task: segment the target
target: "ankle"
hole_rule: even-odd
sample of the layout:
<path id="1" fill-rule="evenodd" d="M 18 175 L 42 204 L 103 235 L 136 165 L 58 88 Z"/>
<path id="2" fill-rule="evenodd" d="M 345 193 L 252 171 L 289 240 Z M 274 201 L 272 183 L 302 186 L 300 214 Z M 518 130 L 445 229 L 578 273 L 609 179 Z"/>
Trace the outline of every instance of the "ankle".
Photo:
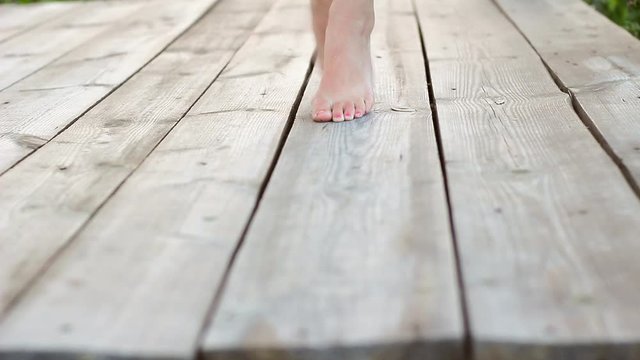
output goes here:
<path id="1" fill-rule="evenodd" d="M 341 30 L 341 34 L 334 34 L 340 36 L 357 35 L 368 39 L 373 31 L 375 24 L 375 14 L 372 0 L 334 0 L 329 10 L 329 24 L 335 24 L 337 28 Z"/>

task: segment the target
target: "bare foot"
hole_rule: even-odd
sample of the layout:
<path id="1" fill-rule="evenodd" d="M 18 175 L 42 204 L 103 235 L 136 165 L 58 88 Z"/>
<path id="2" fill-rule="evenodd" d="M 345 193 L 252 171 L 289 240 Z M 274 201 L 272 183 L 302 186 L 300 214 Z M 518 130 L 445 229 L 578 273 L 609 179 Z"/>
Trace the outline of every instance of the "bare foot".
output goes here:
<path id="1" fill-rule="evenodd" d="M 324 47 L 318 46 L 318 54 L 322 53 L 324 71 L 320 85 L 313 101 L 313 119 L 320 122 L 352 120 L 363 116 L 370 112 L 374 104 L 373 83 L 373 72 L 370 47 L 370 37 L 375 21 L 373 0 L 333 0 L 329 8 L 327 25 L 325 33 Z M 323 34 L 315 35 L 319 41 Z"/>

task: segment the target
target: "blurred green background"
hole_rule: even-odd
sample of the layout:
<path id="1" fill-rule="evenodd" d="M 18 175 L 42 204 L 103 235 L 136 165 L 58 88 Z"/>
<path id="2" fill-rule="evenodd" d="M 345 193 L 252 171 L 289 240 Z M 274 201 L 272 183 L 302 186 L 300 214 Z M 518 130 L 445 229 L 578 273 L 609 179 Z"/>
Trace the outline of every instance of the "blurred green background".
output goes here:
<path id="1" fill-rule="evenodd" d="M 612 20 L 625 28 L 634 35 L 640 38 L 640 1 L 636 0 L 585 0 L 606 15 Z"/>
<path id="2" fill-rule="evenodd" d="M 619 25 L 621 25 L 635 36 L 640 38 L 640 0 L 584 0 L 593 6 Z M 29 3 L 45 1 L 51 1 L 49 0 L 0 0 L 0 3 Z M 62 1 L 70 1 L 68 0 L 59 0 Z M 526 2 L 530 0 L 522 0 Z"/>

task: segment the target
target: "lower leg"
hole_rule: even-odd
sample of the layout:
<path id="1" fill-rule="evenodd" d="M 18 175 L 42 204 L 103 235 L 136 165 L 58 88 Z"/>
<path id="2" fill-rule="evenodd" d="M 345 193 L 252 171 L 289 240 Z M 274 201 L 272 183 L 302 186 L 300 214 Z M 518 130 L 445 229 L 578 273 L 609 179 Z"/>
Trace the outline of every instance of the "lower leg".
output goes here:
<path id="1" fill-rule="evenodd" d="M 326 31 L 328 25 L 329 11 L 333 0 L 311 0 L 313 28 L 316 42 L 316 56 L 317 62 L 322 68 L 323 62 Z"/>

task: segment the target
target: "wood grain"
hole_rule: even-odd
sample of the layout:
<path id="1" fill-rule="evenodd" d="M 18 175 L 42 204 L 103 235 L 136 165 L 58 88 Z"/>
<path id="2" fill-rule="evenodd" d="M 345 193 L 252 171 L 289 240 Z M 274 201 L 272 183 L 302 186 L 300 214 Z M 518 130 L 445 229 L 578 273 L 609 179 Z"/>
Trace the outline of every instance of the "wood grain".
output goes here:
<path id="1" fill-rule="evenodd" d="M 0 168 L 0 173 L 5 171 L 51 139 L 68 125 L 125 81 L 159 53 L 172 41 L 198 19 L 217 0 L 197 0 L 182 2 L 160 0 L 147 3 L 141 9 L 85 44 L 77 48 L 11 88 L 0 93 Z"/>
<path id="2" fill-rule="evenodd" d="M 67 12 L 71 11 L 75 7 L 76 3 L 72 2 L 54 2 L 52 3 L 42 3 L 32 4 L 28 6 L 13 4 L 4 4 L 0 5 L 0 44 L 14 37 L 35 29 L 41 25 L 50 21 Z"/>
<path id="3" fill-rule="evenodd" d="M 206 90 L 250 35 L 270 5 L 271 1 L 254 2 L 252 7 L 247 6 L 247 1 L 221 5 L 129 81 L 51 142 L 0 178 L 0 300 L 0 314 L 4 310 L 47 263 L 71 238 L 145 158 Z"/>
<path id="4" fill-rule="evenodd" d="M 191 358 L 195 355 L 196 343 L 230 256 L 253 210 L 261 184 L 271 164 L 292 106 L 303 83 L 313 50 L 313 42 L 308 25 L 308 6 L 305 0 L 283 0 L 267 13 L 258 27 L 204 96 L 95 216 L 48 271 L 7 315 L 0 325 L 0 353 L 9 358 L 30 355 L 97 356 L 131 358 Z M 81 208 L 94 201 L 91 197 L 114 188 L 121 173 L 128 171 L 139 161 L 139 148 L 149 148 L 147 136 L 158 138 L 157 133 L 168 129 L 161 114 L 180 92 L 176 88 L 164 102 L 162 89 L 158 89 L 160 105 L 155 113 L 157 120 L 139 119 L 139 125 L 124 127 L 79 126 L 68 135 L 94 142 L 93 146 L 56 145 L 72 161 L 68 168 L 75 176 L 67 181 L 48 179 L 53 183 L 70 185 L 74 198 L 58 191 L 61 209 L 67 204 Z M 222 1 L 214 10 L 224 12 L 210 18 L 193 46 L 230 48 L 229 35 L 250 29 L 250 19 L 259 18 L 271 1 Z M 172 71 L 202 74 L 206 56 L 199 61 L 187 63 L 189 69 L 178 68 Z M 91 175 L 106 159 L 106 170 L 100 170 L 101 178 Z M 97 140 L 109 140 L 108 151 L 102 151 Z M 218 29 L 219 40 L 213 40 L 214 29 Z M 157 68 L 149 76 L 165 69 Z M 56 178 L 68 175 L 58 172 Z"/>
<path id="5" fill-rule="evenodd" d="M 121 25 L 121 20 L 127 17 L 133 12 L 141 8 L 142 3 L 121 1 L 113 2 L 96 1 L 81 3 L 62 14 L 55 20 L 22 35 L 0 44 L 0 91 L 5 89 L 25 78 L 79 46 L 117 24 Z"/>
<path id="6" fill-rule="evenodd" d="M 611 150 L 611 154 L 628 176 L 639 197 L 640 193 L 640 41 L 580 0 L 545 0 L 525 1 L 499 0 L 498 2 L 539 53 L 554 75 L 573 97 L 578 110 L 599 139 Z M 535 13 L 535 18 L 529 15 Z"/>
<path id="7" fill-rule="evenodd" d="M 203 353 L 209 359 L 459 359 L 462 353 L 463 328 L 443 181 L 425 83 L 426 77 L 419 36 L 409 0 L 376 1 L 378 17 L 373 44 L 379 102 L 373 115 L 355 122 L 336 124 L 318 124 L 311 121 L 309 104 L 319 78 L 316 71 L 282 153 L 231 273 L 226 290 L 203 342 Z M 391 107 L 407 107 L 414 112 L 395 112 Z"/>
<path id="8" fill-rule="evenodd" d="M 640 292 L 633 284 L 640 270 L 636 255 L 640 249 L 640 203 L 614 164 L 573 111 L 569 96 L 560 91 L 533 50 L 497 7 L 489 0 L 474 1 L 454 0 L 446 2 L 429 0 L 416 2 L 425 38 L 436 100 L 457 241 L 460 253 L 475 356 L 479 360 L 606 359 L 635 359 L 639 358 L 640 314 L 636 310 Z M 444 47 L 448 48 L 446 56 L 440 56 Z"/>

